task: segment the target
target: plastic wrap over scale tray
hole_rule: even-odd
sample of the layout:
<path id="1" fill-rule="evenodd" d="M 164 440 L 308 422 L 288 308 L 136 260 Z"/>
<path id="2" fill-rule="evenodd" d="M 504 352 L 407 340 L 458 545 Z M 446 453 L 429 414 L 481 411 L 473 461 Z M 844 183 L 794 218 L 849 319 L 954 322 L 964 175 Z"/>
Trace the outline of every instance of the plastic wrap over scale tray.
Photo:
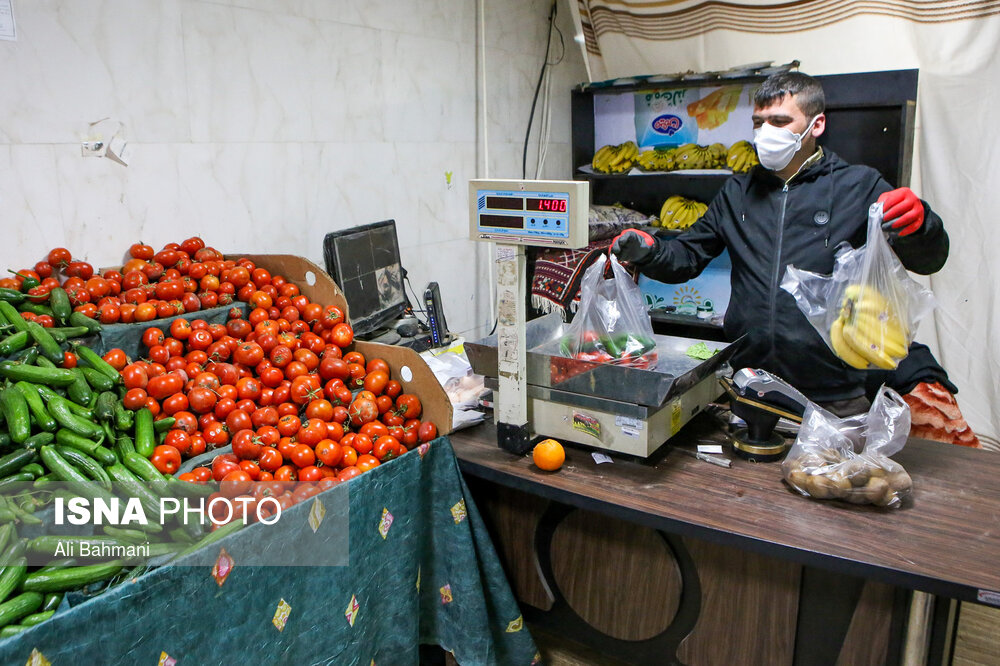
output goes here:
<path id="1" fill-rule="evenodd" d="M 569 327 L 555 312 L 528 322 L 526 327 L 527 367 L 527 384 L 651 407 L 658 407 L 674 396 L 681 395 L 711 374 L 730 357 L 738 343 L 707 342 L 708 347 L 720 350 L 708 360 L 698 360 L 687 355 L 686 351 L 701 340 L 679 337 L 654 335 L 658 362 L 653 369 L 638 369 L 625 366 L 584 361 L 562 356 L 560 352 L 560 340 Z M 466 342 L 465 349 L 474 372 L 492 378 L 498 377 L 497 336 L 493 335 L 475 342 Z"/>

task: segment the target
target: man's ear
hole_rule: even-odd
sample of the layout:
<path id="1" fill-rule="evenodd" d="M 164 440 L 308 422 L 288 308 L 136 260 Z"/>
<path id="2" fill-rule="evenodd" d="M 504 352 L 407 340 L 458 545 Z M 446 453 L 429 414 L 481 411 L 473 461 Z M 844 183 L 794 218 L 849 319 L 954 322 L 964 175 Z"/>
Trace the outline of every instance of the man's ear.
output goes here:
<path id="1" fill-rule="evenodd" d="M 817 117 L 810 133 L 814 138 L 817 138 L 823 134 L 825 130 L 825 126 L 826 120 L 825 114 L 821 113 Z"/>

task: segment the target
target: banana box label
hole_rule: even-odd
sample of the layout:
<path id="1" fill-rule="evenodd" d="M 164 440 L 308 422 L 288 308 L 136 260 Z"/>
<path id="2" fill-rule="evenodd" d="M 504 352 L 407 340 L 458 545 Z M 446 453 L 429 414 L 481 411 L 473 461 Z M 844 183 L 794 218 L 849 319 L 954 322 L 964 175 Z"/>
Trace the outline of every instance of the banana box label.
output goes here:
<path id="1" fill-rule="evenodd" d="M 741 139 L 747 139 L 751 134 L 752 93 L 754 85 L 729 85 L 717 87 L 700 87 L 666 90 L 648 90 L 635 93 L 634 104 L 634 118 L 637 142 L 641 149 L 678 147 L 687 144 L 708 144 L 720 142 L 727 146 Z"/>
<path id="2" fill-rule="evenodd" d="M 678 90 L 646 91 L 635 94 L 635 120 L 636 134 L 640 148 L 671 147 L 696 142 L 699 128 L 692 121 L 686 110 L 687 103 L 693 100 L 696 91 L 685 89 Z"/>

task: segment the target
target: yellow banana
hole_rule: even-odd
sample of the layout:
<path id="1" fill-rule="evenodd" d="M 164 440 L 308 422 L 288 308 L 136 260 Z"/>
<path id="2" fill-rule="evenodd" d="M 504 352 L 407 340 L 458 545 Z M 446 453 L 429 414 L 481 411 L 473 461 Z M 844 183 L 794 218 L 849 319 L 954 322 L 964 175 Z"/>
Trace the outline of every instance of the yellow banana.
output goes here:
<path id="1" fill-rule="evenodd" d="M 869 366 L 867 360 L 855 350 L 844 338 L 843 333 L 844 319 L 839 317 L 834 322 L 830 330 L 831 345 L 836 355 L 849 365 L 858 369 L 865 369 Z"/>
<path id="2" fill-rule="evenodd" d="M 873 344 L 884 351 L 891 357 L 901 359 L 907 355 L 907 340 L 902 328 L 897 322 L 883 320 L 876 315 L 855 312 L 854 316 L 847 320 L 855 329 L 864 340 Z"/>
<path id="3" fill-rule="evenodd" d="M 868 340 L 861 336 L 854 326 L 845 322 L 843 329 L 843 337 L 859 355 L 863 357 L 872 365 L 887 370 L 891 370 L 897 368 L 898 362 L 891 357 L 873 340 Z"/>

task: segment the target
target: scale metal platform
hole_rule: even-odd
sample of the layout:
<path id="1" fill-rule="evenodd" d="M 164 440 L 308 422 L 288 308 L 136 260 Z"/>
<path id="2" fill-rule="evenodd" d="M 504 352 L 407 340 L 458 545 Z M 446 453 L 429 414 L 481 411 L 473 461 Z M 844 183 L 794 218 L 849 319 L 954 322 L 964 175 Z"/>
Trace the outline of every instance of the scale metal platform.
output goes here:
<path id="1" fill-rule="evenodd" d="M 658 362 L 654 368 L 647 369 L 578 360 L 560 355 L 560 340 L 569 328 L 556 312 L 525 323 L 527 411 L 531 431 L 536 435 L 553 437 L 639 457 L 648 457 L 707 405 L 723 393 L 715 372 L 732 354 L 737 343 L 706 343 L 720 350 L 707 361 L 687 356 L 686 351 L 701 340 L 669 336 L 654 335 Z M 488 386 L 495 389 L 499 383 L 497 340 L 495 335 L 464 345 L 474 372 L 486 376 Z"/>

